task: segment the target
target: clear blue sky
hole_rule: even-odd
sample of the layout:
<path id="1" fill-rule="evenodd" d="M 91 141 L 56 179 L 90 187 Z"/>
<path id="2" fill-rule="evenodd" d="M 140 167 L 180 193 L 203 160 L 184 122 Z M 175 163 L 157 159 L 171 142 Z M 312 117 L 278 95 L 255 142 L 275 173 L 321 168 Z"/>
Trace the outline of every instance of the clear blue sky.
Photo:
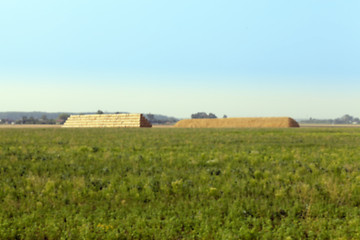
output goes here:
<path id="1" fill-rule="evenodd" d="M 232 0 L 196 1 L 192 0 L 172 1 L 146 0 L 130 1 L 104 0 L 100 1 L 70 0 L 55 1 L 45 0 L 22 1 L 18 0 L 0 0 L 0 111 L 64 111 L 79 112 L 100 110 L 157 113 L 178 117 L 189 117 L 191 113 L 201 111 L 212 112 L 221 117 L 224 113 L 233 117 L 260 116 L 291 116 L 295 118 L 318 118 L 339 117 L 344 114 L 360 117 L 360 0 L 303 0 L 299 1 L 279 0 Z"/>

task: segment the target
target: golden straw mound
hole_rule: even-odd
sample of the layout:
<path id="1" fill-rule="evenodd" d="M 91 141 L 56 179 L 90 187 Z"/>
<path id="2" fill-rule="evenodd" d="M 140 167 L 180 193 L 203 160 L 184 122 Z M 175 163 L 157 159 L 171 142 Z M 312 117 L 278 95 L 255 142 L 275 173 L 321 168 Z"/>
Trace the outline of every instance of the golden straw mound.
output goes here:
<path id="1" fill-rule="evenodd" d="M 152 124 L 141 114 L 94 114 L 90 115 L 71 115 L 63 125 L 64 128 L 110 128 L 108 127 L 115 128 L 127 128 L 148 127 L 152 127 Z"/>
<path id="2" fill-rule="evenodd" d="M 213 119 L 188 119 L 182 120 L 176 123 L 174 127 L 185 128 L 280 128 L 299 127 L 299 125 L 294 119 L 287 117 L 265 117 L 263 118 L 235 118 Z"/>

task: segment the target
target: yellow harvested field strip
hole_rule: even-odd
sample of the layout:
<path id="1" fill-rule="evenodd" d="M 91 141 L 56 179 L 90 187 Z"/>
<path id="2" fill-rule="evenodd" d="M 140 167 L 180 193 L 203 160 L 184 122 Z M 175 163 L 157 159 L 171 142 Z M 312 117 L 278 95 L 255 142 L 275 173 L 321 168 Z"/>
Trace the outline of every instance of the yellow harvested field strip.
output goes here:
<path id="1" fill-rule="evenodd" d="M 17 124 L 13 125 L 7 124 L 2 124 L 4 125 L 0 125 L 0 128 L 5 128 L 9 129 L 16 128 L 59 128 L 63 125 L 54 125 L 56 124 L 51 125 L 41 124 Z"/>

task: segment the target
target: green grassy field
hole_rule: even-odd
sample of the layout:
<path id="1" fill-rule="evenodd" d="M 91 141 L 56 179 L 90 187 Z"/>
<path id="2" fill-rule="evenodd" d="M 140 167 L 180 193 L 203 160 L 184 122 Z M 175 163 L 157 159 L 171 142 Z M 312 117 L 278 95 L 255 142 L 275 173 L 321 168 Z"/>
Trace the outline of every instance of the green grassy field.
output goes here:
<path id="1" fill-rule="evenodd" d="M 360 239 L 360 129 L 163 129 L 0 129 L 0 239 Z"/>

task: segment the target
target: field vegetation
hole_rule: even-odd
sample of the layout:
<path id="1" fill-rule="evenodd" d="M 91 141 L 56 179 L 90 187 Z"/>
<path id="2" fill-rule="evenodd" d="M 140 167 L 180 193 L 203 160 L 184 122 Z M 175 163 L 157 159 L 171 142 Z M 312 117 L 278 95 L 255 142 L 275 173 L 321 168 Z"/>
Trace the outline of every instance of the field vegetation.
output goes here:
<path id="1" fill-rule="evenodd" d="M 72 129 L 49 128 L 45 129 L 0 129 L 0 239 L 360 239 L 360 129 L 316 129 L 178 129 L 166 128 L 144 129 Z"/>

